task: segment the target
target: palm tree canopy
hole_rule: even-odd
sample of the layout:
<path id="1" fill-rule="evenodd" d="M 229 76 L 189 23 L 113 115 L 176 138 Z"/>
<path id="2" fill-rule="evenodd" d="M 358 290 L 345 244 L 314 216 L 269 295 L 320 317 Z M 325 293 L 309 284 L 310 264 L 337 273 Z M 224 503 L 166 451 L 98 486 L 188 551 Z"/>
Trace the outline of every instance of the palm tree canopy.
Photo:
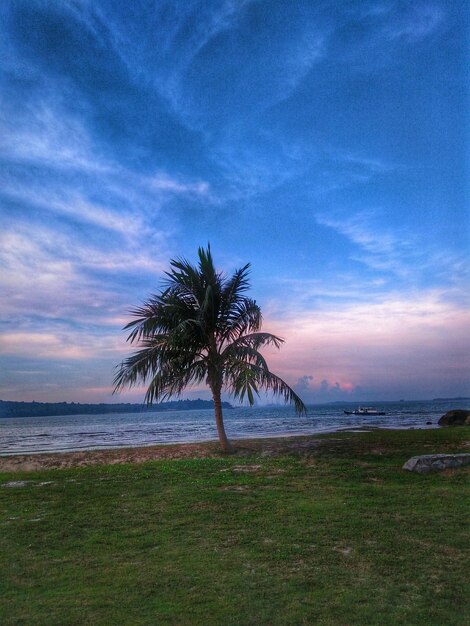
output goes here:
<path id="1" fill-rule="evenodd" d="M 141 306 L 131 311 L 134 319 L 125 326 L 125 330 L 131 330 L 127 340 L 140 349 L 121 364 L 114 381 L 116 391 L 141 383 L 149 383 L 145 399 L 148 404 L 180 395 L 188 385 L 206 382 L 215 394 L 224 389 L 242 402 L 246 397 L 251 405 L 255 397 L 261 389 L 270 390 L 292 404 L 298 413 L 305 413 L 305 407 L 301 399 L 282 379 L 272 373 L 259 350 L 264 346 L 281 347 L 284 339 L 261 331 L 262 317 L 260 309 L 254 300 L 245 295 L 249 287 L 249 263 L 229 277 L 215 270 L 209 245 L 207 249 L 199 248 L 197 267 L 183 259 L 172 260 L 161 293 L 152 296 Z"/>

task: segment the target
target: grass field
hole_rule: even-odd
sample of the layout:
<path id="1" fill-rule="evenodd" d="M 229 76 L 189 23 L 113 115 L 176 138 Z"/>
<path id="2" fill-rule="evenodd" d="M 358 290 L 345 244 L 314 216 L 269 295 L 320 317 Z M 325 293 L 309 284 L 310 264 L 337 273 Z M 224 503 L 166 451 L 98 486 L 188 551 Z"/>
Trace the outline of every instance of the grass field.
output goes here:
<path id="1" fill-rule="evenodd" d="M 423 476 L 400 469 L 409 456 L 433 452 L 469 452 L 470 428 L 337 434 L 322 438 L 319 446 L 291 452 L 186 460 L 165 460 L 136 465 L 117 465 L 0 475 L 0 624 L 29 626 L 82 624 L 105 625 L 288 625 L 305 624 L 334 625 L 447 626 L 470 623 L 469 556 L 470 468 Z M 4 486 L 11 481 L 27 481 L 20 486 Z"/>

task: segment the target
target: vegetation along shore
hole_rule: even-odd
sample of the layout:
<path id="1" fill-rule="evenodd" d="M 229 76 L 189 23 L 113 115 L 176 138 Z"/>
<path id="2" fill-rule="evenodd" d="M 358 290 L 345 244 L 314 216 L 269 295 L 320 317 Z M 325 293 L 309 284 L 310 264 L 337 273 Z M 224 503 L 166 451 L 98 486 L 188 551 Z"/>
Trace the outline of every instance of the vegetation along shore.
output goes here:
<path id="1" fill-rule="evenodd" d="M 0 401 L 0 418 L 54 416 L 98 414 L 152 412 L 182 410 L 201 410 L 214 408 L 213 401 L 199 399 L 193 400 L 186 399 L 163 402 L 150 405 L 126 403 L 101 403 L 97 404 L 68 402 L 49 403 L 37 402 Z M 222 402 L 223 408 L 229 409 L 233 407 L 227 402 Z"/>

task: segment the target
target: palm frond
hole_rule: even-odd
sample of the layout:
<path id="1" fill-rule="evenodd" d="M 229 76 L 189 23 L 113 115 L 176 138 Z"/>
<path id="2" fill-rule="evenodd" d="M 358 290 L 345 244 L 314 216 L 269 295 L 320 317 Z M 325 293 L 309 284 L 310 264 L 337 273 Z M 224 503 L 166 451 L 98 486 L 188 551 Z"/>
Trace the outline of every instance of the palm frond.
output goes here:
<path id="1" fill-rule="evenodd" d="M 135 353 L 122 362 L 118 367 L 118 371 L 115 376 L 113 383 L 115 392 L 131 387 L 139 381 L 145 383 L 150 374 L 154 372 L 158 367 L 159 350 L 153 348 L 147 347 Z"/>
<path id="2" fill-rule="evenodd" d="M 233 388 L 233 394 L 243 402 L 245 397 L 246 396 L 251 407 L 254 403 L 254 394 L 259 395 L 256 372 L 254 372 L 252 368 L 247 366 L 240 368 Z"/>
<path id="3" fill-rule="evenodd" d="M 228 352 L 222 353 L 221 360 L 224 364 L 224 370 L 228 373 L 235 371 L 241 362 L 248 363 L 253 363 L 265 368 L 268 369 L 267 362 L 261 353 L 253 347 L 246 345 L 241 345 Z"/>
<path id="4" fill-rule="evenodd" d="M 236 271 L 231 278 L 227 279 L 222 286 L 221 301 L 221 318 L 225 323 L 231 317 L 233 317 L 233 312 L 244 298 L 242 295 L 249 287 L 248 275 L 249 273 L 250 264 L 248 264 Z"/>
<path id="5" fill-rule="evenodd" d="M 214 287 L 220 286 L 223 280 L 222 274 L 216 272 L 214 265 L 209 243 L 207 250 L 204 250 L 201 246 L 198 250 L 199 264 L 199 270 L 201 275 L 204 279 L 205 283 Z"/>
<path id="6" fill-rule="evenodd" d="M 261 310 L 254 300 L 247 298 L 243 298 L 236 303 L 232 305 L 231 310 L 227 312 L 221 322 L 220 332 L 223 340 L 231 342 L 245 333 L 257 332 L 261 326 L 262 320 Z"/>
<path id="7" fill-rule="evenodd" d="M 231 350 L 237 350 L 239 347 L 248 346 L 258 351 L 262 347 L 272 345 L 278 349 L 279 349 L 284 342 L 284 339 L 270 333 L 258 332 L 237 337 L 233 342 L 226 347 L 224 353 L 230 354 Z"/>
<path id="8" fill-rule="evenodd" d="M 275 396 L 281 396 L 287 402 L 293 405 L 295 410 L 299 414 L 306 414 L 306 408 L 303 402 L 291 387 L 282 379 L 271 372 L 267 368 L 260 364 L 248 362 L 240 361 L 237 368 L 234 367 L 228 385 L 235 397 L 243 400 L 246 394 L 251 404 L 250 397 L 254 390 L 257 394 L 259 389 L 263 389 L 267 391 L 271 391 Z"/>
<path id="9" fill-rule="evenodd" d="M 156 401 L 164 401 L 173 397 L 178 397 L 190 384 L 203 382 L 206 372 L 206 367 L 203 361 L 197 361 L 183 369 L 179 370 L 172 367 L 163 368 L 158 371 L 149 383 L 144 400 L 146 404 L 151 404 Z"/>

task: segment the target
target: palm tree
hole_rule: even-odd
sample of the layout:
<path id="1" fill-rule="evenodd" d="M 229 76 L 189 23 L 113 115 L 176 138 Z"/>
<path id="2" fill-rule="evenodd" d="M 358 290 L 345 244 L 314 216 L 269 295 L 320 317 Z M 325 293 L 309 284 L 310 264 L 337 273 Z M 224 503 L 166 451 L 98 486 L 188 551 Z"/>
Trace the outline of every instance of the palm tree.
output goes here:
<path id="1" fill-rule="evenodd" d="M 167 273 L 161 294 L 151 296 L 142 306 L 131 311 L 134 319 L 125 326 L 124 330 L 132 329 L 128 337 L 129 342 L 138 346 L 139 350 L 121 363 L 114 381 L 115 392 L 142 382 L 149 382 L 145 398 L 147 404 L 180 395 L 187 386 L 205 381 L 211 390 L 214 405 L 216 425 L 221 446 L 226 453 L 232 450 L 224 428 L 221 397 L 222 388 L 241 401 L 247 398 L 251 406 L 254 402 L 254 396 L 262 389 L 268 389 L 293 404 L 298 413 L 306 413 L 305 405 L 295 392 L 280 378 L 269 371 L 268 365 L 259 350 L 263 346 L 272 345 L 279 349 L 284 340 L 269 333 L 259 332 L 262 321 L 261 311 L 256 302 L 244 295 L 248 288 L 249 263 L 229 277 L 215 271 L 210 246 L 198 250 L 199 263 L 195 267 L 183 258 L 170 261 L 171 270 Z"/>

